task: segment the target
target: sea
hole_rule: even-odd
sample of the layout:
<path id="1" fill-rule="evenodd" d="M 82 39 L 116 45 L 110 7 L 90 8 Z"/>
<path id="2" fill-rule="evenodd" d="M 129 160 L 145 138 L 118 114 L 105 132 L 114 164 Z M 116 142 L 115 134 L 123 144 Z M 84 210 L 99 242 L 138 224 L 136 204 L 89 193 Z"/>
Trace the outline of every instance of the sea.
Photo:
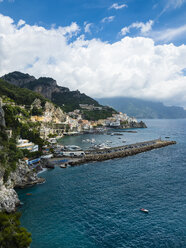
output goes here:
<path id="1" fill-rule="evenodd" d="M 20 199 L 23 204 L 18 210 L 22 212 L 21 225 L 29 230 L 32 234 L 32 241 L 31 248 L 186 248 L 186 119 L 176 120 L 144 120 L 148 127 L 147 129 L 136 129 L 136 133 L 123 132 L 121 136 L 100 134 L 95 135 L 91 134 L 63 138 L 60 142 L 65 145 L 70 144 L 78 145 L 85 148 L 91 145 L 85 140 L 94 139 L 97 144 L 108 142 L 111 146 L 120 145 L 161 138 L 175 140 L 177 144 L 128 157 L 100 162 L 90 163 L 64 169 L 57 167 L 53 170 L 48 170 L 38 175 L 46 179 L 46 183 L 28 188 L 17 190 Z M 149 214 L 141 212 L 141 208 L 149 209 Z"/>

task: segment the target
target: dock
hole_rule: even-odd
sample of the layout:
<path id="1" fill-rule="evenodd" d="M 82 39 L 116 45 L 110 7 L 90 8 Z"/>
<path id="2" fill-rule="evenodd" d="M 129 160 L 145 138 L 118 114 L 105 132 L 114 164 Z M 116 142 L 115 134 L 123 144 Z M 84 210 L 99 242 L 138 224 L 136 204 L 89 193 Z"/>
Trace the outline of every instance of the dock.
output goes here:
<path id="1" fill-rule="evenodd" d="M 121 158 L 138 154 L 139 153 L 150 151 L 155 149 L 162 148 L 167 146 L 176 144 L 176 141 L 166 141 L 159 139 L 155 140 L 153 140 L 136 143 L 117 147 L 102 149 L 91 150 L 85 151 L 85 156 L 74 161 L 68 163 L 72 166 L 79 165 L 84 163 L 96 161 L 103 161 L 117 158 Z"/>

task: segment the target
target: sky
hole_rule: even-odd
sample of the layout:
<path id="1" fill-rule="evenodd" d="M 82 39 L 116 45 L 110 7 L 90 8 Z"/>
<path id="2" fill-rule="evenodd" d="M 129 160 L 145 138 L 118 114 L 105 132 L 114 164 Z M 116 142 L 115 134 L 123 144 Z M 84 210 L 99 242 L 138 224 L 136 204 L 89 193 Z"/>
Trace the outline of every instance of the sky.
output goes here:
<path id="1" fill-rule="evenodd" d="M 0 76 L 16 70 L 33 75 L 38 78 L 42 76 L 53 77 L 62 86 L 68 87 L 72 90 L 78 89 L 92 97 L 105 97 L 124 96 L 163 102 L 164 104 L 182 106 L 186 109 L 186 0 L 70 0 L 0 0 Z"/>

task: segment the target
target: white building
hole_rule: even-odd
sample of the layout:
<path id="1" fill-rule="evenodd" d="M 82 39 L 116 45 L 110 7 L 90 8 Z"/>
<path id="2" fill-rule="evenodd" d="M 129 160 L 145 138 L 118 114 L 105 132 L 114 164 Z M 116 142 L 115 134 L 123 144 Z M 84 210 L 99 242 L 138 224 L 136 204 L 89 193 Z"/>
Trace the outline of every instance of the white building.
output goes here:
<path id="1" fill-rule="evenodd" d="M 17 143 L 17 148 L 22 149 L 26 149 L 32 152 L 34 152 L 38 151 L 38 145 L 33 144 L 35 143 L 29 142 L 29 140 L 25 139 L 19 139 Z"/>

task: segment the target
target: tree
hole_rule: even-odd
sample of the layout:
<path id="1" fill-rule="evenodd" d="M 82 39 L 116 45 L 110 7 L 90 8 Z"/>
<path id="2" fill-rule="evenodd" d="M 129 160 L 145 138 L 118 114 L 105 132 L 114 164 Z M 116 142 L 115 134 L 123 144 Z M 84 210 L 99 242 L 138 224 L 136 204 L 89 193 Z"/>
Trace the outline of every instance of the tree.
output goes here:
<path id="1" fill-rule="evenodd" d="M 32 240 L 31 238 L 31 234 L 25 229 L 26 228 L 20 227 L 20 218 L 21 214 L 17 212 L 18 213 L 13 213 L 9 214 L 2 212 L 0 214 L 0 248 L 28 248 Z"/>

